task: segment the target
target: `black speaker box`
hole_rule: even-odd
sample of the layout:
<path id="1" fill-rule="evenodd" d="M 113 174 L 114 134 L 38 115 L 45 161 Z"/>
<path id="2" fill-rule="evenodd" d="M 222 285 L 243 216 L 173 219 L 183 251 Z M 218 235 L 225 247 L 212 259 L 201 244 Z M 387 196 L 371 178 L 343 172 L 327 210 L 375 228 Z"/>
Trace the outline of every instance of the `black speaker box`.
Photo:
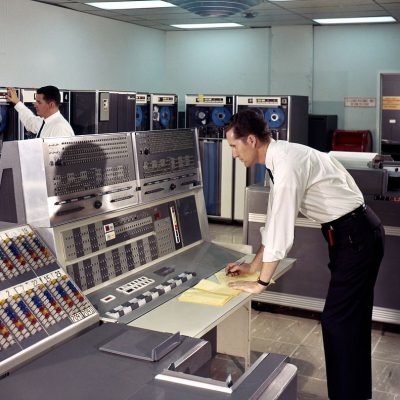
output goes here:
<path id="1" fill-rule="evenodd" d="M 308 145 L 318 150 L 325 152 L 329 152 L 332 147 L 332 139 L 333 131 L 337 129 L 337 115 L 315 115 L 309 114 L 309 124 Z"/>

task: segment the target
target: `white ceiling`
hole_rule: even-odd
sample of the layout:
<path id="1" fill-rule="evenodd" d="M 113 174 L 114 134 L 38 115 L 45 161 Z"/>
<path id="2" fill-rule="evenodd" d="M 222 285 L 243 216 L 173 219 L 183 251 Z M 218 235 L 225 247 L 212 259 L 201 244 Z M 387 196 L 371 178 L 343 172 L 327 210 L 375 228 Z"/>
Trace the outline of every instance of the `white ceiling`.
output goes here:
<path id="1" fill-rule="evenodd" d="M 109 11 L 89 6 L 85 2 L 94 1 L 98 2 L 109 1 L 122 1 L 120 0 L 31 0 L 99 16 L 162 30 L 178 30 L 180 29 L 169 26 L 173 24 L 223 22 L 235 22 L 243 25 L 247 28 L 254 28 L 284 25 L 319 25 L 312 21 L 317 18 L 360 17 L 383 16 L 393 16 L 399 24 L 400 18 L 400 0 L 341 0 L 337 1 L 325 0 L 297 0 L 276 2 L 264 0 L 259 0 L 257 5 L 249 8 L 244 12 L 240 12 L 228 17 L 203 17 L 178 7 L 151 9 L 121 10 Z M 169 0 L 172 4 L 175 0 Z M 221 3 L 215 0 L 216 4 Z"/>

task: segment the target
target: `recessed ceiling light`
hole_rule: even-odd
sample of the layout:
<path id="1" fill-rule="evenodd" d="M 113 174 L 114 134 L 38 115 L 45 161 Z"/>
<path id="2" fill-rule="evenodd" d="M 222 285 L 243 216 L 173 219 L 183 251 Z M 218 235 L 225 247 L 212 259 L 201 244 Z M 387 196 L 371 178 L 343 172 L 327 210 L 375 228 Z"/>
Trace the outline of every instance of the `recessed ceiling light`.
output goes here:
<path id="1" fill-rule="evenodd" d="M 223 28 L 238 27 L 242 27 L 243 25 L 235 23 L 206 23 L 202 24 L 184 24 L 170 25 L 177 28 L 186 29 L 198 29 L 217 28 Z"/>
<path id="2" fill-rule="evenodd" d="M 317 19 L 312 20 L 322 25 L 327 24 L 345 24 L 368 23 L 375 23 L 392 22 L 396 22 L 396 21 L 393 17 L 387 16 L 383 16 L 385 17 L 370 17 L 348 18 L 339 18 Z"/>
<path id="3" fill-rule="evenodd" d="M 85 3 L 85 4 L 99 8 L 107 10 L 137 9 L 157 8 L 172 7 L 177 7 L 170 3 L 163 1 L 150 1 L 144 0 L 146 1 L 129 1 L 107 2 L 101 2 Z"/>

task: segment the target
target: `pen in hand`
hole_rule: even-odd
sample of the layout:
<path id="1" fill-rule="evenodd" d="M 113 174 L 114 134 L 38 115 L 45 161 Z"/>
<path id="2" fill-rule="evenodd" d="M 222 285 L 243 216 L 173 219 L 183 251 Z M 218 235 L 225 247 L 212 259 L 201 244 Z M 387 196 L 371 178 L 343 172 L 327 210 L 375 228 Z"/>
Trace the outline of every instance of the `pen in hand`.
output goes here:
<path id="1" fill-rule="evenodd" d="M 231 271 L 231 268 L 232 268 L 236 266 L 240 266 L 246 262 L 244 260 L 240 261 L 242 262 L 236 263 L 235 264 L 231 266 L 233 267 L 228 268 L 225 275 L 233 277 L 241 275 L 239 271 Z"/>

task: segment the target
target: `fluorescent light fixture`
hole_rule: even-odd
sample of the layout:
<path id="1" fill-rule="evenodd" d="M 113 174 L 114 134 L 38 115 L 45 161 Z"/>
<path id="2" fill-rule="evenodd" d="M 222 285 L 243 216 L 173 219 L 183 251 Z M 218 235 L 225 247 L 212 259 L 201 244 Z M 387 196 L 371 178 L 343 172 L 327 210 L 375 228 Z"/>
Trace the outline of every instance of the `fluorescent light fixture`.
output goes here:
<path id="1" fill-rule="evenodd" d="M 184 29 L 199 29 L 218 28 L 223 28 L 238 27 L 242 27 L 243 25 L 235 23 L 205 23 L 201 24 L 184 24 L 170 25 L 173 27 Z"/>
<path id="2" fill-rule="evenodd" d="M 101 2 L 85 3 L 85 4 L 99 8 L 107 10 L 113 10 L 134 9 L 160 8 L 171 7 L 177 7 L 170 3 L 163 1 L 150 1 L 144 0 L 146 1 L 129 1 L 107 2 Z"/>
<path id="3" fill-rule="evenodd" d="M 369 23 L 377 23 L 392 22 L 396 22 L 396 21 L 393 17 L 387 16 L 383 16 L 385 17 L 370 17 L 348 18 L 339 18 L 317 19 L 312 20 L 322 25 L 327 24 L 346 24 Z"/>

